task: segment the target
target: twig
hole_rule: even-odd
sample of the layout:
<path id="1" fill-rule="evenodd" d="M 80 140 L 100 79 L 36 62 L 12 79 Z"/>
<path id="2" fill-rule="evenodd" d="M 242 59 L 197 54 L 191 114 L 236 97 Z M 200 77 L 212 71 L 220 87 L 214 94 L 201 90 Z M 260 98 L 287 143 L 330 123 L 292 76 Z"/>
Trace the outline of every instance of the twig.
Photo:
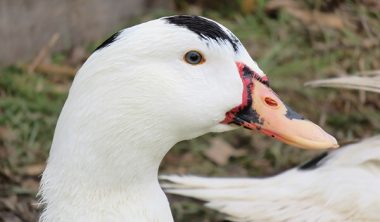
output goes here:
<path id="1" fill-rule="evenodd" d="M 31 64 L 28 66 L 27 71 L 29 73 L 33 73 L 38 65 L 40 65 L 45 59 L 49 54 L 51 50 L 56 44 L 60 37 L 60 34 L 58 33 L 54 33 L 50 39 L 45 46 L 41 48 L 41 49 Z"/>
<path id="2" fill-rule="evenodd" d="M 37 71 L 43 73 L 49 74 L 62 75 L 72 77 L 76 74 L 77 69 L 74 68 L 70 66 L 64 65 L 47 64 L 43 63 L 44 64 L 40 64 L 34 69 Z"/>

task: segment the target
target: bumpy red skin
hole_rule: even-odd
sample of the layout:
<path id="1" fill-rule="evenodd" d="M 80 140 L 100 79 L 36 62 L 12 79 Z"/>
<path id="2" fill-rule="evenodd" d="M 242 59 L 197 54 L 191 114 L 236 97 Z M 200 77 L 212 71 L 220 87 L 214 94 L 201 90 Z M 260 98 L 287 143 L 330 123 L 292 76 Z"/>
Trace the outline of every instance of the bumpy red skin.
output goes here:
<path id="1" fill-rule="evenodd" d="M 241 110 L 248 106 L 251 106 L 252 102 L 251 99 L 250 92 L 252 92 L 254 87 L 253 81 L 254 79 L 258 79 L 262 82 L 268 83 L 268 79 L 267 76 L 261 76 L 257 73 L 253 71 L 250 68 L 250 72 L 248 76 L 247 73 L 244 73 L 244 69 L 249 67 L 243 63 L 239 62 L 235 62 L 238 69 L 240 77 L 241 77 L 243 84 L 242 103 L 238 106 L 226 113 L 226 117 L 225 118 L 221 123 L 228 124 L 233 123 L 237 113 Z"/>

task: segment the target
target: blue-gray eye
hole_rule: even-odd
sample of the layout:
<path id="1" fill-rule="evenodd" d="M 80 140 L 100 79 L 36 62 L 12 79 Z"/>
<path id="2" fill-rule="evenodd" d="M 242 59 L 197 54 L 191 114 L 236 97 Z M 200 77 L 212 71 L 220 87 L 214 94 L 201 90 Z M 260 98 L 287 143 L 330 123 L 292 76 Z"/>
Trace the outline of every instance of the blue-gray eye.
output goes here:
<path id="1" fill-rule="evenodd" d="M 187 52 L 184 57 L 185 61 L 190 64 L 193 65 L 195 65 L 200 64 L 204 62 L 204 58 L 203 58 L 202 54 L 196 51 L 192 50 L 192 51 Z"/>

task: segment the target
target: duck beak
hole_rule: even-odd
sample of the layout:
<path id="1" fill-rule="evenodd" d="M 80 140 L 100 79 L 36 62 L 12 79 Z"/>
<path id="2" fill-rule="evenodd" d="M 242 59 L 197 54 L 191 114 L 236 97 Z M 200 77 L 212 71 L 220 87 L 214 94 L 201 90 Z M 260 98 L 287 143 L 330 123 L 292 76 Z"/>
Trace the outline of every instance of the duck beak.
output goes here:
<path id="1" fill-rule="evenodd" d="M 335 138 L 327 133 L 317 125 L 313 123 L 294 111 L 280 100 L 276 93 L 269 87 L 266 77 L 263 77 L 254 72 L 245 65 L 241 63 L 237 63 L 238 68 L 244 84 L 243 99 L 243 103 L 226 114 L 226 118 L 222 123 L 231 123 L 239 125 L 252 130 L 257 130 L 262 133 L 265 134 L 285 143 L 296 147 L 308 149 L 316 149 L 337 148 L 339 146 Z"/>

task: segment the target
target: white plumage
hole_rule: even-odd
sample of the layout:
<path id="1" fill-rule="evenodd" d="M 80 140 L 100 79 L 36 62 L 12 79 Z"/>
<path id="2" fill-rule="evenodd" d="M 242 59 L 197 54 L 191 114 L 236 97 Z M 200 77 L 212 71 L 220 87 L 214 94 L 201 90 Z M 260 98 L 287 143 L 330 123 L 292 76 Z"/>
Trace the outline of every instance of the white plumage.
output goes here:
<path id="1" fill-rule="evenodd" d="M 234 178 L 209 178 L 190 176 L 160 176 L 165 180 L 169 181 L 173 184 L 165 184 L 166 192 L 203 200 L 207 202 L 206 206 L 226 214 L 233 221 L 245 222 L 262 221 L 271 221 L 275 222 L 286 221 L 305 221 L 309 222 L 320 221 L 326 222 L 371 221 L 380 221 L 380 135 L 355 144 L 351 144 L 329 153 L 325 156 L 320 156 L 310 162 L 272 177 L 259 179 L 251 178 L 244 179 Z"/>
<path id="2" fill-rule="evenodd" d="M 103 43 L 88 59 L 77 73 L 64 106 L 58 120 L 47 165 L 42 177 L 40 193 L 41 202 L 44 207 L 40 220 L 46 222 L 102 222 L 106 221 L 119 222 L 129 221 L 134 222 L 146 221 L 165 222 L 173 221 L 167 199 L 158 182 L 157 175 L 160 162 L 173 145 L 183 140 L 191 139 L 209 132 L 221 132 L 237 128 L 233 123 L 253 129 L 259 129 L 286 142 L 310 148 L 337 147 L 336 140 L 317 126 L 285 106 L 274 92 L 268 86 L 266 76 L 249 55 L 237 38 L 226 28 L 211 20 L 195 16 L 171 16 L 143 23 L 121 31 L 117 33 Z M 281 131 L 282 125 L 275 124 L 279 119 L 294 127 L 292 131 Z M 274 114 L 277 120 L 269 124 L 270 113 Z M 269 115 L 264 121 L 258 115 Z M 253 103 L 253 97 L 259 98 Z"/>

